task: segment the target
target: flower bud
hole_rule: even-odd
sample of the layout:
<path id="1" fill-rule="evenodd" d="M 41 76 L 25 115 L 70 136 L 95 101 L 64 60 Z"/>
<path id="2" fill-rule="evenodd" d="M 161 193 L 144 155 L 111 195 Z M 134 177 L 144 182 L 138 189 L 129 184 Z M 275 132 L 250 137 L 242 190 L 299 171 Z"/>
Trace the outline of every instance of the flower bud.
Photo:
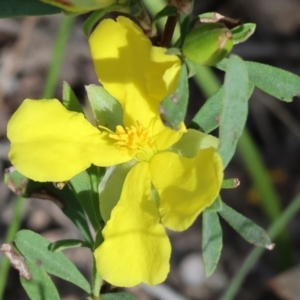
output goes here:
<path id="1" fill-rule="evenodd" d="M 227 55 L 231 50 L 233 46 L 233 41 L 231 31 L 221 24 L 217 23 L 209 23 L 207 24 L 203 24 L 191 30 L 191 31 L 186 37 L 183 45 L 182 52 L 184 56 L 193 62 L 197 64 L 204 65 L 215 65 Z"/>

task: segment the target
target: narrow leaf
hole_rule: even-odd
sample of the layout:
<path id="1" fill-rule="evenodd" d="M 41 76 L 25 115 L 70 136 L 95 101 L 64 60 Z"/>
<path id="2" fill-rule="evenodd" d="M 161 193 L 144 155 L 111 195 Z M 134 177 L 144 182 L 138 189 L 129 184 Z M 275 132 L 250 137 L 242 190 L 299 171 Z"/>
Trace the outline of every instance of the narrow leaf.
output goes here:
<path id="1" fill-rule="evenodd" d="M 128 173 L 134 164 L 133 160 L 126 163 L 120 164 L 109 168 L 99 186 L 100 208 L 102 218 L 106 223 L 110 219 L 110 215 L 111 211 L 117 203 L 120 197 L 125 179 Z"/>
<path id="2" fill-rule="evenodd" d="M 0 1 L 0 18 L 16 17 L 25 16 L 36 16 L 45 15 L 56 14 L 61 12 L 61 9 L 52 6 L 41 2 L 42 1 L 36 0 L 11 0 L 7 1 L 4 0 Z"/>
<path id="3" fill-rule="evenodd" d="M 63 104 L 68 110 L 78 112 L 83 113 L 82 107 L 81 107 L 79 102 L 75 94 L 68 83 L 65 80 L 63 83 L 63 87 L 62 96 Z"/>
<path id="4" fill-rule="evenodd" d="M 90 176 L 87 171 L 83 171 L 71 179 L 68 184 L 73 190 L 77 196 L 89 219 L 93 227 L 96 232 L 102 227 L 101 224 L 102 219 L 100 213 L 99 202 L 98 195 L 95 195 L 93 191 L 92 184 Z"/>
<path id="5" fill-rule="evenodd" d="M 248 111 L 249 87 L 249 83 L 246 66 L 242 59 L 237 56 L 232 55 L 229 60 L 225 77 L 223 102 L 220 117 L 220 127 L 219 134 L 220 142 L 218 151 L 223 161 L 224 168 L 227 166 L 235 152 L 238 140 L 242 133 L 246 122 Z"/>
<path id="6" fill-rule="evenodd" d="M 32 280 L 27 280 L 21 276 L 20 279 L 21 283 L 27 294 L 30 299 L 39 300 L 51 299 L 52 300 L 60 300 L 58 292 L 54 284 L 49 276 L 42 267 L 38 264 L 32 261 L 26 260 L 27 266 L 32 276 Z"/>
<path id="7" fill-rule="evenodd" d="M 17 248 L 27 260 L 34 264 L 38 266 L 47 272 L 72 283 L 78 286 L 84 290 L 88 293 L 92 292 L 91 291 L 91 287 L 87 281 L 70 260 L 65 257 L 63 253 L 59 252 L 56 253 L 49 250 L 50 244 L 51 243 L 41 236 L 31 231 L 27 230 L 21 230 L 16 234 L 15 241 Z"/>
<path id="8" fill-rule="evenodd" d="M 215 212 L 206 211 L 206 209 L 203 213 L 203 223 L 202 246 L 202 252 L 206 275 L 209 276 L 213 273 L 216 267 L 220 257 L 223 244 L 222 239 L 222 231 L 219 220 L 218 214 Z"/>
<path id="9" fill-rule="evenodd" d="M 131 295 L 127 293 L 122 292 L 124 293 L 115 293 L 101 294 L 101 300 L 136 300 L 136 298 Z"/>
<path id="10" fill-rule="evenodd" d="M 267 93 L 282 101 L 291 102 L 293 99 L 293 97 L 300 97 L 300 76 L 294 74 L 284 70 L 271 66 L 264 64 L 253 62 L 247 61 L 246 64 L 248 71 L 249 79 L 252 84 Z M 228 59 L 224 59 L 216 66 L 221 70 L 225 71 L 228 63 Z"/>
<path id="11" fill-rule="evenodd" d="M 188 80 L 187 69 L 185 65 L 182 65 L 179 80 L 178 86 L 175 92 L 164 99 L 161 103 L 160 107 L 160 111 L 161 117 L 165 125 L 174 129 L 178 129 L 181 122 L 183 122 L 186 115 L 189 93 Z"/>
<path id="12" fill-rule="evenodd" d="M 66 239 L 64 240 L 60 240 L 56 242 L 50 244 L 49 250 L 53 252 L 58 252 L 66 249 L 80 247 L 86 247 L 91 248 L 91 244 L 81 240 L 70 239 Z"/>
<path id="13" fill-rule="evenodd" d="M 223 202 L 223 209 L 219 213 L 226 222 L 242 236 L 245 240 L 254 245 L 264 247 L 269 250 L 273 249 L 275 245 L 273 244 L 268 236 L 266 231 L 256 224 L 230 207 Z"/>
<path id="14" fill-rule="evenodd" d="M 204 210 L 211 212 L 218 212 L 222 210 L 223 208 L 223 204 L 220 196 L 218 196 L 216 200 L 208 207 Z"/>
<path id="15" fill-rule="evenodd" d="M 101 125 L 107 127 L 112 130 L 115 131 L 117 125 L 123 125 L 123 111 L 120 103 L 107 92 L 103 87 L 95 85 L 90 85 L 85 87 L 88 95 L 89 101 L 91 105 L 95 120 L 97 125 Z"/>
<path id="16" fill-rule="evenodd" d="M 208 99 L 207 99 L 205 103 L 200 109 L 193 119 L 191 123 L 190 127 L 202 130 L 203 132 L 208 133 L 210 132 L 219 126 L 221 106 L 222 104 L 222 100 L 224 96 L 224 87 L 221 87 L 217 92 Z"/>
<path id="17" fill-rule="evenodd" d="M 234 44 L 238 44 L 243 42 L 247 40 L 254 32 L 256 28 L 256 24 L 252 23 L 246 23 L 233 28 L 231 31 L 233 38 L 233 42 Z"/>
<path id="18" fill-rule="evenodd" d="M 232 178 L 228 179 L 225 179 L 223 180 L 221 188 L 224 189 L 230 189 L 238 187 L 240 184 L 240 182 L 238 178 Z"/>
<path id="19" fill-rule="evenodd" d="M 246 62 L 248 70 L 250 81 L 256 86 L 265 92 L 273 96 L 282 101 L 291 102 L 295 96 L 300 97 L 300 77 L 284 70 L 263 64 L 254 62 Z"/>

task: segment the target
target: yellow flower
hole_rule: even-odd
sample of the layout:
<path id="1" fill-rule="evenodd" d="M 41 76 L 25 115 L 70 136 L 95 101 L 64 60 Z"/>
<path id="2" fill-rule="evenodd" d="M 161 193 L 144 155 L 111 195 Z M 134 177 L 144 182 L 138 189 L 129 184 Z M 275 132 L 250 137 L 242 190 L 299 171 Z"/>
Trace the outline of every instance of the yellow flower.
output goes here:
<path id="1" fill-rule="evenodd" d="M 156 284 L 164 281 L 168 273 L 171 248 L 164 226 L 173 230 L 182 231 L 189 227 L 200 213 L 215 200 L 219 192 L 223 176 L 221 160 L 215 149 L 217 145 L 217 139 L 192 129 L 187 130 L 183 124 L 177 132 L 164 126 L 157 113 L 159 101 L 175 90 L 180 66 L 177 56 L 165 55 L 160 48 L 154 47 L 133 22 L 121 16 L 117 22 L 105 19 L 96 29 L 90 41 L 97 72 L 102 84 L 120 103 L 123 109 L 123 124 L 119 124 L 113 132 L 102 125 L 99 129 L 90 124 L 81 113 L 68 111 L 58 100 L 25 100 L 12 117 L 8 125 L 8 136 L 11 142 L 9 157 L 14 166 L 24 175 L 37 181 L 63 181 L 68 180 L 91 165 L 102 166 L 111 166 L 131 161 L 133 165 L 126 177 L 117 203 L 111 211 L 101 212 L 106 222 L 103 232 L 104 241 L 94 252 L 97 268 L 103 279 L 117 286 L 133 286 L 142 282 L 149 284 Z M 108 24 L 111 29 L 108 34 L 112 37 L 112 45 L 103 44 L 105 50 L 93 48 L 102 45 L 97 42 L 97 34 Z"/>
<path id="2" fill-rule="evenodd" d="M 41 0 L 42 2 L 56 6 L 68 12 L 75 13 L 82 13 L 107 7 L 115 3 L 124 3 L 124 0 Z"/>

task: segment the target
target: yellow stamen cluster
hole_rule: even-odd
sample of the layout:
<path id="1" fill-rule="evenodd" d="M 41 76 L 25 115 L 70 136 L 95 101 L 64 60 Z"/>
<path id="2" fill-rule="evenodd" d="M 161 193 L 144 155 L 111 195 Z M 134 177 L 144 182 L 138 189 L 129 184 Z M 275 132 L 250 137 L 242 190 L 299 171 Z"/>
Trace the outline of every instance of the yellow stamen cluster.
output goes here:
<path id="1" fill-rule="evenodd" d="M 118 125 L 115 133 L 109 134 L 109 137 L 116 140 L 115 146 L 121 149 L 122 152 L 130 155 L 137 160 L 142 161 L 150 161 L 150 160 L 156 152 L 155 146 L 147 128 L 143 127 L 141 123 L 137 121 L 137 126 L 125 127 Z"/>

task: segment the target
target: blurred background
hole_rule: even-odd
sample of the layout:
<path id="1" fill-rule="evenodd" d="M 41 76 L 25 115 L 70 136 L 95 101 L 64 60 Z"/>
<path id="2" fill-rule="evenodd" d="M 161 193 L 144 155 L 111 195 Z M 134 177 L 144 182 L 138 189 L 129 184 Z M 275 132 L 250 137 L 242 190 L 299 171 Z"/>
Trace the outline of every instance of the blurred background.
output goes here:
<path id="1" fill-rule="evenodd" d="M 41 98 L 45 87 L 45 81 L 52 56 L 54 42 L 64 15 L 11 19 L 0 19 L 0 216 L 0 245 L 4 242 L 7 230 L 10 224 L 16 197 L 3 183 L 3 174 L 10 165 L 7 156 L 9 145 L 6 135 L 6 126 L 10 117 L 25 98 Z M 242 239 L 227 223 L 222 222 L 224 246 L 217 269 L 211 277 L 206 279 L 201 254 L 201 216 L 190 229 L 182 233 L 169 232 L 173 247 L 171 263 L 171 271 L 166 282 L 156 287 L 141 285 L 129 290 L 140 300 L 208 300 L 219 299 L 225 290 L 253 247 Z M 226 0 L 195 1 L 194 15 L 214 11 L 228 17 L 240 19 L 242 23 L 252 22 L 257 24 L 256 32 L 247 42 L 236 46 L 233 51 L 244 59 L 266 63 L 300 75 L 300 6 L 298 0 L 254 0 L 250 1 L 234 0 Z M 300 98 L 291 103 L 284 103 L 256 90 L 250 100 L 250 110 L 247 126 L 278 195 L 282 210 L 300 193 Z M 285 299 L 290 300 L 300 299 L 299 277 L 300 273 L 300 221 L 299 213 L 291 221 L 287 227 L 290 243 L 286 245 L 289 258 L 283 257 L 278 250 L 266 251 L 251 269 L 234 299 L 251 300 Z M 94 72 L 86 38 L 81 28 L 86 16 L 76 17 L 66 48 L 60 70 L 55 94 L 56 98 L 61 98 L 62 81 L 67 81 L 73 89 L 82 103 L 85 104 L 85 94 L 84 85 L 98 82 Z M 270 222 L 261 206 L 261 197 L 256 189 L 240 154 L 237 152 L 225 173 L 227 178 L 234 177 L 241 181 L 239 188 L 222 191 L 223 201 L 264 228 L 269 228 Z M 79 232 L 52 202 L 35 199 L 27 199 L 23 210 L 21 228 L 30 229 L 41 234 L 51 241 L 66 238 L 79 238 Z M 68 256 L 89 279 L 91 275 L 91 255 L 87 250 L 81 248 L 65 251 Z M 3 299 L 28 299 L 19 282 L 19 276 L 16 270 L 10 269 L 5 293 Z M 66 282 L 54 278 L 62 299 L 66 300 L 85 299 L 86 295 L 76 287 Z M 189 116 L 193 116 L 205 101 L 204 95 L 198 88 L 196 84 L 191 81 L 190 93 L 191 97 Z M 222 73 L 214 71 L 217 77 L 222 81 Z M 4 257 L 0 252 L 0 264 Z"/>

